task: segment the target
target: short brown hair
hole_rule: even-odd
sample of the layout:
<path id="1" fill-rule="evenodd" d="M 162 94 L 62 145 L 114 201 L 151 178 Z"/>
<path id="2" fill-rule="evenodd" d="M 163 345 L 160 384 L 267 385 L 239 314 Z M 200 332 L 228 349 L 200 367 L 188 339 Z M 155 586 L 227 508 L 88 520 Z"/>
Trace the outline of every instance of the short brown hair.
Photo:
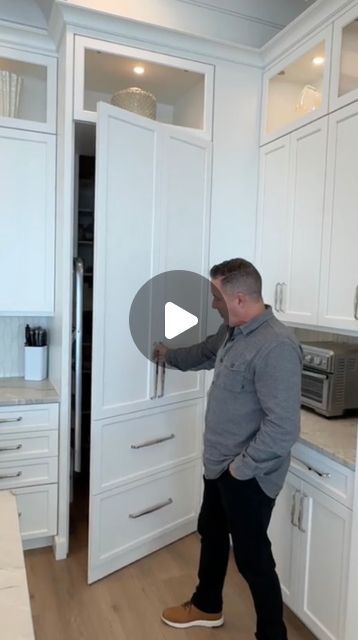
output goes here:
<path id="1" fill-rule="evenodd" d="M 246 260 L 241 258 L 234 258 L 213 266 L 210 271 L 211 278 L 220 278 L 223 285 L 228 288 L 235 290 L 239 290 L 249 296 L 258 300 L 262 300 L 262 281 L 261 276 L 253 264 Z"/>

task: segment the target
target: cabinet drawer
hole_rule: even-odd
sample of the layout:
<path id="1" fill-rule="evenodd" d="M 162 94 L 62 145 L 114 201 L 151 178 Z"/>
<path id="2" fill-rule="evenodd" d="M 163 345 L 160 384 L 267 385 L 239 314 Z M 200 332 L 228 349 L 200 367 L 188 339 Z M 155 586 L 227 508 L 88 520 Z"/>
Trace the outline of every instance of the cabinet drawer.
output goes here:
<path id="1" fill-rule="evenodd" d="M 33 432 L 27 433 L 2 434 L 0 430 L 0 462 L 11 461 L 18 461 L 37 458 L 56 456 L 58 452 L 58 434 L 56 430 L 47 432 L 43 431 L 38 433 Z"/>
<path id="2" fill-rule="evenodd" d="M 16 496 L 21 535 L 24 540 L 53 535 L 57 534 L 57 484 L 34 487 L 29 487 L 18 489 L 14 489 L 13 492 Z"/>
<path id="3" fill-rule="evenodd" d="M 57 456 L 43 460 L 39 459 L 28 460 L 30 461 L 10 462 L 6 463 L 0 462 L 0 490 L 4 489 L 8 489 L 25 486 L 57 482 Z"/>
<path id="4" fill-rule="evenodd" d="M 58 403 L 53 404 L 29 405 L 21 405 L 4 407 L 0 407 L 0 435 L 6 433 L 18 433 L 23 430 L 30 431 L 48 430 L 58 428 Z"/>
<path id="5" fill-rule="evenodd" d="M 202 432 L 202 400 L 166 408 L 166 413 L 150 411 L 146 415 L 142 413 L 138 415 L 96 422 L 94 434 L 95 447 L 100 451 L 93 464 L 94 489 L 95 493 L 113 488 L 120 483 L 138 478 L 153 470 L 159 470 L 179 462 L 192 459 L 200 455 Z"/>
<path id="6" fill-rule="evenodd" d="M 148 542 L 148 553 L 151 540 L 193 520 L 197 515 L 200 490 L 201 465 L 197 463 L 189 465 L 184 465 L 178 469 L 158 475 L 125 488 L 118 489 L 95 496 L 92 503 L 93 509 L 92 521 L 96 523 L 98 528 L 92 535 L 92 556 L 95 563 L 110 561 L 124 554 L 129 553 L 138 546 Z"/>
<path id="7" fill-rule="evenodd" d="M 300 443 L 294 445 L 292 452 L 291 471 L 314 486 L 315 486 L 345 505 L 352 509 L 354 484 L 354 473 L 348 468 L 334 461 L 314 450 Z"/>

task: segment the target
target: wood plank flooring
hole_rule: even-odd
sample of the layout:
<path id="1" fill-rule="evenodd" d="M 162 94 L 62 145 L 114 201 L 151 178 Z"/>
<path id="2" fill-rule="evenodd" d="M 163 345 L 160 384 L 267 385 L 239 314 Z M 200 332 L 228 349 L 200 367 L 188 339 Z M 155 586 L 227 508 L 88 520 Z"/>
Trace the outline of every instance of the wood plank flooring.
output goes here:
<path id="1" fill-rule="evenodd" d="M 170 628 L 161 622 L 160 613 L 164 607 L 185 601 L 191 594 L 196 582 L 196 572 L 200 542 L 195 533 L 129 566 L 90 586 L 86 583 L 87 559 L 87 538 L 86 521 L 82 518 L 75 518 L 72 526 L 70 555 L 66 560 L 56 562 L 51 548 L 27 551 L 25 557 L 34 622 L 36 640 L 254 640 L 255 618 L 250 596 L 246 584 L 239 575 L 231 558 L 226 582 L 224 600 L 225 625 L 221 628 L 177 630 Z M 293 614 L 286 610 L 285 617 L 289 632 L 289 640 L 314 640 L 314 636 L 307 630 Z"/>

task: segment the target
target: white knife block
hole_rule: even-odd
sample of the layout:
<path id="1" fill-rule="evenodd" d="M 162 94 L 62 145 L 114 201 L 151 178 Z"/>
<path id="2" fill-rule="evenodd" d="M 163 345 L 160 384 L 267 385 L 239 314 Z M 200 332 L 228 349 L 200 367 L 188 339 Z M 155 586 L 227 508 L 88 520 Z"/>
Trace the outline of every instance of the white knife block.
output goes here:
<path id="1" fill-rule="evenodd" d="M 24 349 L 25 354 L 24 359 L 24 376 L 25 380 L 30 380 L 39 381 L 47 378 L 47 369 L 48 349 L 48 345 L 44 346 L 25 346 Z"/>

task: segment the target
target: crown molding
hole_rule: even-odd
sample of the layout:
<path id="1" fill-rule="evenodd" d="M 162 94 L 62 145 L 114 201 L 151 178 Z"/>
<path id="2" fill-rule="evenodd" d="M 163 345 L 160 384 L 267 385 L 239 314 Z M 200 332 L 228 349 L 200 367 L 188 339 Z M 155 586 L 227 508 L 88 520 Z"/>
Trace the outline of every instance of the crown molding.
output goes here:
<path id="1" fill-rule="evenodd" d="M 228 15 L 248 22 L 252 22 L 263 25 L 273 28 L 277 30 L 282 30 L 285 25 L 280 23 L 278 23 L 258 17 L 253 16 L 237 10 L 231 9 L 226 8 L 215 5 L 211 5 L 199 0 L 177 0 L 177 2 L 187 4 L 224 15 Z"/>
<path id="2" fill-rule="evenodd" d="M 192 58 L 193 54 L 200 57 L 202 62 L 209 59 L 238 63 L 260 68 L 262 67 L 262 57 L 259 49 L 230 43 L 196 34 L 189 34 L 183 31 L 176 30 L 98 11 L 94 11 L 84 7 L 71 5 L 67 0 L 59 0 L 56 4 L 56 10 L 51 18 L 51 28 L 57 43 L 64 26 L 78 33 L 95 37 L 102 37 L 141 48 L 148 48 L 149 44 L 159 52 L 166 52 L 170 49 L 187 58 Z"/>
<path id="3" fill-rule="evenodd" d="M 276 63 L 283 57 L 325 27 L 339 15 L 349 9 L 350 7 L 358 4 L 358 0 L 317 0 L 314 4 L 309 7 L 260 49 L 265 69 L 269 68 Z"/>
<path id="4" fill-rule="evenodd" d="M 7 47 L 35 52 L 57 56 L 55 43 L 53 41 L 49 36 L 47 30 L 38 27 L 23 25 L 5 20 L 0 20 L 0 37 L 1 45 Z"/>

